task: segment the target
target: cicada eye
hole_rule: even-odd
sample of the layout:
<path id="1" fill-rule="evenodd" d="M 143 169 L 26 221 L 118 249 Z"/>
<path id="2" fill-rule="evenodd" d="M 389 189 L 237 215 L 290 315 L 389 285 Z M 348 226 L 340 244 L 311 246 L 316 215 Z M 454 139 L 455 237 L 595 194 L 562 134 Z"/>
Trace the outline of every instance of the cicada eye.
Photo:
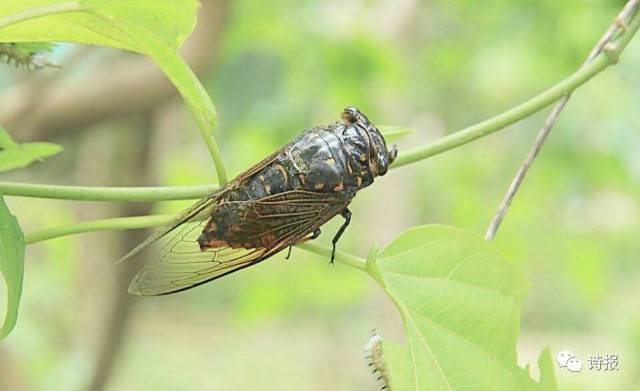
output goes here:
<path id="1" fill-rule="evenodd" d="M 394 163 L 392 162 L 396 159 L 398 152 L 396 145 L 394 144 L 391 149 L 388 153 L 388 156 L 389 164 Z"/>
<path id="2" fill-rule="evenodd" d="M 344 109 L 342 116 L 343 121 L 347 124 L 352 124 L 358 121 L 358 111 L 356 108 L 352 107 L 348 107 Z"/>

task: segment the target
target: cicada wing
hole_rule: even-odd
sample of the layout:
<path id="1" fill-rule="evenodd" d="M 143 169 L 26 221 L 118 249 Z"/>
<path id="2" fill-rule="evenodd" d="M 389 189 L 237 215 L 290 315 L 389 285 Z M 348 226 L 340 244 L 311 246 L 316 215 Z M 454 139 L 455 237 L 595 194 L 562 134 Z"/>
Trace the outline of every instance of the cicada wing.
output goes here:
<path id="1" fill-rule="evenodd" d="M 197 240 L 206 225 L 206 221 L 185 222 L 171 233 L 156 241 L 151 245 L 153 253 L 153 260 L 145 265 L 141 271 L 133 279 L 129 287 L 129 293 L 147 296 L 173 293 L 188 289 L 249 266 L 263 259 L 268 252 L 265 248 L 253 249 L 222 247 L 209 249 L 202 251 Z"/>
<path id="2" fill-rule="evenodd" d="M 198 222 L 205 221 L 211 214 L 211 212 L 215 207 L 217 197 L 211 196 L 200 200 L 181 213 L 166 225 L 157 230 L 144 241 L 130 251 L 116 262 L 119 263 L 130 258 L 148 246 L 169 234 L 178 227 L 187 222 Z"/>
<path id="3" fill-rule="evenodd" d="M 134 278 L 129 288 L 130 293 L 140 295 L 160 295 L 182 291 L 218 278 L 262 261 L 285 248 L 305 240 L 309 234 L 344 208 L 350 200 L 339 197 L 333 194 L 294 190 L 254 200 L 225 202 L 225 208 L 239 207 L 245 212 L 243 220 L 233 222 L 237 224 L 235 232 L 244 233 L 242 242 L 234 241 L 229 237 L 221 237 L 229 243 L 224 246 L 202 249 L 198 240 L 209 220 L 201 218 L 208 213 L 209 217 L 217 206 L 216 200 L 203 203 L 198 207 L 191 208 L 192 212 L 175 221 L 181 222 L 161 231 L 143 243 L 135 252 L 145 247 L 152 251 L 151 259 Z M 254 248 L 247 248 L 247 243 L 268 243 Z M 265 236 L 269 241 L 262 240 Z"/>

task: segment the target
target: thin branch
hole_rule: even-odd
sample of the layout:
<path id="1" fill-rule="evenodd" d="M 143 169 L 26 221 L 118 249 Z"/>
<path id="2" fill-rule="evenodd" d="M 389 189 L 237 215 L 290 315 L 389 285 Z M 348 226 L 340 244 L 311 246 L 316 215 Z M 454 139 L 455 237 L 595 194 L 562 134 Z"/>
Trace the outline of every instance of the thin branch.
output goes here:
<path id="1" fill-rule="evenodd" d="M 195 82 L 206 96 L 205 100 L 209 100 L 211 108 L 206 112 L 198 112 L 196 108 L 189 104 L 191 112 L 200 134 L 206 146 L 213 161 L 217 176 L 217 181 L 222 184 L 226 184 L 228 181 L 228 174 L 222 158 L 222 154 L 214 137 L 213 132 L 217 127 L 217 115 L 215 109 L 208 96 L 206 91 L 197 78 L 187 66 L 185 66 L 185 72 L 190 72 L 193 76 Z"/>
<path id="2" fill-rule="evenodd" d="M 354 268 L 362 271 L 366 271 L 366 260 L 362 258 L 357 256 L 340 250 L 336 250 L 335 256 L 335 260 L 346 265 L 350 266 Z M 321 255 L 326 257 L 330 259 L 332 252 L 332 248 L 327 246 L 321 245 L 317 243 L 313 242 L 304 242 L 295 246 L 307 251 Z"/>
<path id="3" fill-rule="evenodd" d="M 552 129 L 571 96 L 571 93 L 567 93 L 555 106 L 547 118 L 544 125 L 538 133 L 525 159 L 519 168 L 506 193 L 496 213 L 487 229 L 485 236 L 485 240 L 493 240 L 513 200 L 530 168 L 540 151 L 548 135 Z M 629 22 L 638 10 L 639 0 L 629 0 L 612 24 L 591 51 L 584 63 L 583 67 L 593 61 L 606 47 L 618 32 L 623 32 Z"/>
<path id="4" fill-rule="evenodd" d="M 106 187 L 84 186 L 69 186 L 34 184 L 5 182 L 0 182 L 0 194 L 12 196 L 19 196 L 41 198 L 83 201 L 112 201 L 135 202 L 176 200 L 198 199 L 205 197 L 216 191 L 218 187 L 214 185 L 139 187 Z"/>
<path id="5" fill-rule="evenodd" d="M 124 217 L 95 220 L 55 227 L 33 232 L 25 235 L 25 243 L 30 244 L 60 237 L 82 233 L 109 230 L 117 230 L 138 229 L 159 226 L 170 222 L 173 216 L 171 215 L 153 215 L 147 216 Z"/>
<path id="6" fill-rule="evenodd" d="M 489 119 L 456 132 L 425 145 L 401 153 L 391 167 L 396 168 L 411 164 L 449 150 L 453 149 L 502 129 L 527 117 L 543 109 L 585 83 L 608 67 L 616 63 L 618 57 L 640 26 L 639 19 L 635 18 L 628 26 L 625 33 L 620 36 L 609 49 L 604 51 L 591 62 L 567 78 L 542 93 L 519 105 Z"/>

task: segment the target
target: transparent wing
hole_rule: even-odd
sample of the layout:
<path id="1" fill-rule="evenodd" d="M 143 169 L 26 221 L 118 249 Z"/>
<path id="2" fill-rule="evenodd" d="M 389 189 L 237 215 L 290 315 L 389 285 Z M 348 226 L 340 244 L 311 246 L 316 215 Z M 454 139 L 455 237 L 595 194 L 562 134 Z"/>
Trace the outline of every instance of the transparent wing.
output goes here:
<path id="1" fill-rule="evenodd" d="M 167 235 L 156 241 L 151 247 L 154 261 L 147 264 L 142 269 L 134 278 L 129 287 L 129 293 L 140 295 L 159 295 L 177 292 L 196 286 L 249 266 L 263 259 L 268 252 L 266 248 L 254 249 L 236 248 L 226 247 L 214 248 L 201 251 L 197 240 L 206 224 L 206 220 L 201 221 L 185 222 L 173 231 L 171 235 Z"/>
<path id="2" fill-rule="evenodd" d="M 211 196 L 200 200 L 181 213 L 169 223 L 156 231 L 145 240 L 117 261 L 119 263 L 128 259 L 153 243 L 169 234 L 181 225 L 189 221 L 198 222 L 206 220 L 211 214 L 211 212 L 215 207 L 217 197 Z"/>
<path id="3" fill-rule="evenodd" d="M 244 217 L 236 222 L 237 227 L 233 235 L 223 238 L 229 245 L 201 250 L 198 240 L 217 205 L 217 199 L 201 201 L 184 213 L 170 225 L 148 239 L 126 256 L 131 256 L 144 248 L 152 254 L 148 257 L 153 260 L 146 264 L 134 278 L 129 287 L 129 293 L 140 295 L 160 295 L 182 291 L 221 277 L 259 262 L 289 246 L 306 240 L 308 234 L 342 210 L 351 201 L 330 193 L 319 193 L 295 190 L 266 197 L 256 200 L 237 202 L 224 202 L 224 208 L 240 208 Z M 246 243 L 268 243 L 254 248 L 247 248 Z"/>

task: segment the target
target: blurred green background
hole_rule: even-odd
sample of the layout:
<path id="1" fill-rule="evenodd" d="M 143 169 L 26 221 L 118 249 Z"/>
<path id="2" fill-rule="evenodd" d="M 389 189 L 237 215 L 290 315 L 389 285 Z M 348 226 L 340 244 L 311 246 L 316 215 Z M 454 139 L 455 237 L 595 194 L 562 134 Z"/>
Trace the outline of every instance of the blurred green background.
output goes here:
<path id="1" fill-rule="evenodd" d="M 204 1 L 197 30 L 188 43 L 189 56 L 216 103 L 220 120 L 218 141 L 232 175 L 240 172 L 309 127 L 337 120 L 344 105 L 356 105 L 375 123 L 413 127 L 419 132 L 399 142 L 399 152 L 492 116 L 545 89 L 576 70 L 625 2 L 608 0 L 434 1 L 392 0 L 263 2 L 258 0 Z M 286 262 L 282 256 L 186 293 L 156 298 L 132 298 L 123 289 L 138 264 L 117 267 L 114 262 L 146 234 L 104 232 L 52 240 L 28 247 L 22 308 L 16 330 L 0 347 L 0 388 L 15 390 L 179 390 L 363 390 L 377 387 L 364 361 L 363 347 L 374 328 L 387 338 L 403 339 L 402 324 L 391 302 L 367 275 L 297 249 Z M 640 384 L 640 240 L 640 72 L 640 40 L 637 36 L 617 64 L 578 90 L 558 122 L 497 235 L 496 244 L 533 282 L 524 309 L 519 351 L 520 363 L 535 361 L 541 349 L 572 350 L 586 365 L 582 373 L 555 370 L 562 390 L 629 390 Z M 77 185 L 184 185 L 216 182 L 215 172 L 189 115 L 171 87 L 134 84 L 156 71 L 144 59 L 127 52 L 62 44 L 49 59 L 64 67 L 31 73 L 3 66 L 0 75 L 0 121 L 19 141 L 51 141 L 63 144 L 65 152 L 43 163 L 2 176 L 2 180 Z M 385 244 L 406 227 L 431 223 L 451 224 L 483 234 L 515 172 L 546 115 L 547 110 L 488 138 L 388 174 L 358 196 L 352 207 L 354 217 L 340 248 L 365 256 L 374 243 Z M 26 232 L 81 220 L 122 215 L 175 212 L 189 202 L 129 205 L 9 198 L 9 205 Z M 591 354 L 620 354 L 618 372 L 589 371 L 586 361 Z M 319 240 L 328 243 L 340 222 L 330 222 Z M 79 105 L 91 107 L 80 115 L 72 110 Z"/>

